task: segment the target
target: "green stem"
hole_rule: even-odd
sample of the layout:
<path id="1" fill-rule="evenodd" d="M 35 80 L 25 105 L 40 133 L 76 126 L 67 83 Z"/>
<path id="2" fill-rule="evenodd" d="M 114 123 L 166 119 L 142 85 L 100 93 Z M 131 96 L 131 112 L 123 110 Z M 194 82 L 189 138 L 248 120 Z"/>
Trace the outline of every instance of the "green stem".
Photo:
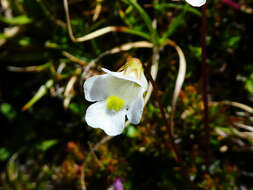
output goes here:
<path id="1" fill-rule="evenodd" d="M 182 11 L 177 17 L 169 26 L 167 30 L 162 36 L 160 40 L 160 44 L 161 44 L 169 37 L 170 37 L 177 28 L 178 27 L 183 24 L 184 17 L 189 7 L 187 4 L 186 7 L 185 5 Z"/>
<path id="2" fill-rule="evenodd" d="M 51 14 L 50 12 L 42 0 L 37 0 L 37 2 L 41 8 L 45 15 L 45 16 L 49 18 L 49 20 L 54 21 L 55 19 Z"/>
<path id="3" fill-rule="evenodd" d="M 39 100 L 45 95 L 46 95 L 48 89 L 52 87 L 54 83 L 55 82 L 51 79 L 49 79 L 45 84 L 41 86 L 34 96 L 32 98 L 22 109 L 24 111 L 28 109 Z"/>
<path id="4" fill-rule="evenodd" d="M 130 34 L 139 36 L 147 40 L 150 40 L 150 36 L 146 33 L 140 31 L 136 31 L 136 30 L 125 27 L 122 27 L 121 33 L 122 32 Z"/>
<path id="5" fill-rule="evenodd" d="M 190 6 L 188 4 L 184 5 L 180 5 L 173 3 L 163 3 L 159 4 L 155 4 L 154 8 L 159 11 L 164 11 L 164 9 L 170 8 L 185 9 L 183 8 L 187 7 L 187 10 L 185 11 L 190 12 L 196 15 L 201 17 L 201 12 L 197 10 L 197 9 Z"/>
<path id="6" fill-rule="evenodd" d="M 127 0 L 127 2 L 133 6 L 137 10 L 144 21 L 149 30 L 150 33 L 152 37 L 151 36 L 151 41 L 156 45 L 160 44 L 159 43 L 159 37 L 157 31 L 153 28 L 152 23 L 152 21 L 148 15 L 145 11 L 138 3 L 133 0 Z"/>

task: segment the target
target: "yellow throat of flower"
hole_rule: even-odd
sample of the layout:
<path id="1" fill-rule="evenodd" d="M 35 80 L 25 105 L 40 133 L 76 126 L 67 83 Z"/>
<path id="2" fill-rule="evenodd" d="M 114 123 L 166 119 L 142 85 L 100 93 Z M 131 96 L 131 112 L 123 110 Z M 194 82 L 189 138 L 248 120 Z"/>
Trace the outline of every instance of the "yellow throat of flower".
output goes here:
<path id="1" fill-rule="evenodd" d="M 111 96 L 107 98 L 107 108 L 110 110 L 112 110 L 116 112 L 120 111 L 124 106 L 125 104 L 124 100 L 116 96 Z"/>
<path id="2" fill-rule="evenodd" d="M 137 58 L 128 58 L 126 63 L 120 70 L 120 71 L 124 71 L 124 75 L 129 75 L 130 73 L 134 73 L 139 80 L 141 77 L 142 72 L 143 74 L 143 69 L 141 61 Z"/>

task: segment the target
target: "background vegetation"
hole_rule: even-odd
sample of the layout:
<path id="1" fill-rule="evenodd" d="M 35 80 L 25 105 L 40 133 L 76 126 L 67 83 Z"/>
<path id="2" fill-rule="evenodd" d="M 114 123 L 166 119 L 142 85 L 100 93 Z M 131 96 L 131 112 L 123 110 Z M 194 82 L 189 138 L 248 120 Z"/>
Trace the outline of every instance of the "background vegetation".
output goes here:
<path id="1" fill-rule="evenodd" d="M 201 62 L 201 9 L 191 7 L 183 1 L 155 0 L 151 1 L 137 0 L 96 0 L 74 0 L 64 1 L 46 0 L 1 0 L 0 13 L 0 190 L 85 189 L 84 183 L 88 189 L 107 189 L 111 187 L 119 190 L 119 184 L 123 184 L 125 189 L 171 189 L 184 190 L 190 188 L 180 166 L 175 159 L 168 132 L 163 122 L 156 99 L 152 95 L 145 108 L 141 123 L 137 126 L 129 125 L 120 136 L 109 138 L 101 130 L 88 127 L 84 120 L 85 110 L 90 103 L 85 101 L 82 86 L 86 78 L 96 74 L 101 74 L 101 66 L 115 71 L 122 66 L 128 56 L 137 57 L 150 68 L 154 57 L 159 58 L 158 74 L 156 80 L 159 87 L 163 107 L 168 118 L 171 112 L 171 103 L 178 70 L 178 55 L 170 41 L 169 45 L 165 46 L 169 39 L 182 48 L 187 64 L 186 78 L 178 99 L 177 109 L 174 116 L 174 139 L 193 184 L 199 189 L 226 190 L 234 189 L 253 190 L 253 168 L 251 164 L 253 157 L 253 110 L 250 106 L 253 100 L 253 70 L 252 59 L 253 29 L 252 0 L 215 0 L 207 2 L 207 49 L 210 139 L 210 167 L 206 168 L 206 151 L 202 91 Z M 97 37 L 93 36 L 85 41 L 80 37 L 109 26 L 115 27 L 106 28 L 109 32 Z M 70 20 L 73 32 L 72 41 L 69 35 L 65 11 L 68 2 Z M 109 50 L 127 43 L 129 48 L 126 52 L 120 48 L 116 54 Z M 134 43 L 138 41 L 148 41 L 153 47 L 144 43 L 144 47 L 138 48 Z"/>

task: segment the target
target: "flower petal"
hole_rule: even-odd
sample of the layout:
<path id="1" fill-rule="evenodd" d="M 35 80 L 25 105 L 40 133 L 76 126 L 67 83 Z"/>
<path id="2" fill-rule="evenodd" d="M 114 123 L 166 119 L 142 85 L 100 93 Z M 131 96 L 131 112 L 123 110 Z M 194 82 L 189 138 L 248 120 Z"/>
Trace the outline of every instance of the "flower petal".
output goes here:
<path id="1" fill-rule="evenodd" d="M 143 75 L 141 79 L 140 81 L 138 78 L 137 78 L 133 76 L 129 75 L 124 75 L 123 72 L 114 72 L 107 70 L 109 69 L 102 68 L 103 71 L 117 78 L 119 78 L 125 80 L 131 81 L 136 83 L 140 85 L 141 87 L 145 88 L 147 84 L 145 83 L 146 79 L 144 75 L 145 74 L 141 74 Z M 143 77 L 144 76 L 144 79 Z"/>
<path id="2" fill-rule="evenodd" d="M 143 87 L 144 91 L 146 91 L 148 86 L 148 83 L 146 78 L 144 74 L 145 73 L 142 73 L 141 78 L 142 84 L 143 82 Z"/>
<path id="3" fill-rule="evenodd" d="M 125 80 L 121 78 L 118 78 L 114 76 L 109 74 L 104 74 L 106 75 L 98 75 L 87 79 L 84 84 L 84 92 L 86 100 L 94 102 L 95 101 L 101 101 L 106 99 L 111 96 L 117 96 L 124 100 L 125 100 L 125 105 L 128 105 L 128 103 L 133 101 L 136 97 L 141 89 L 144 88 L 139 85 L 135 85 L 136 83 L 129 80 Z M 143 79 L 142 77 L 141 80 Z"/>
<path id="4" fill-rule="evenodd" d="M 129 106 L 127 113 L 127 117 L 130 122 L 130 123 L 134 124 L 138 124 L 140 121 L 142 116 L 144 105 L 143 92 L 144 94 L 145 90 L 141 90 L 138 95 L 136 99 L 134 100 L 136 101 L 131 102 L 131 104 Z"/>
<path id="5" fill-rule="evenodd" d="M 108 95 L 108 90 L 105 85 L 105 81 L 110 80 L 111 76 L 109 74 L 105 74 L 103 75 L 97 75 L 87 79 L 84 84 L 83 89 L 84 87 L 84 92 L 86 100 L 91 102 L 105 100 Z"/>
<path id="6" fill-rule="evenodd" d="M 206 0 L 186 0 L 186 2 L 187 2 L 191 5 L 195 7 L 199 7 L 205 4 L 206 2 Z"/>
<path id="7" fill-rule="evenodd" d="M 126 111 L 127 110 L 123 109 L 117 112 L 115 112 L 108 110 L 106 105 L 106 101 L 101 101 L 90 105 L 86 111 L 85 119 L 88 125 L 94 128 L 100 128 L 105 131 L 106 134 L 110 136 L 115 136 L 121 134 L 124 128 Z"/>

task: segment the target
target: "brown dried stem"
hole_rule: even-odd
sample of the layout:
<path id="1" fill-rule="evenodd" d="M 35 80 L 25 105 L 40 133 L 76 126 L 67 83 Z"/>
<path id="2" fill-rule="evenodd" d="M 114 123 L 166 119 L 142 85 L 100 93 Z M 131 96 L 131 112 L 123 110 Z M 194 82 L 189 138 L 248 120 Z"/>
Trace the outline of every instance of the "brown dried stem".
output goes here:
<path id="1" fill-rule="evenodd" d="M 174 141 L 175 140 L 172 131 L 171 126 L 170 126 L 167 118 L 165 112 L 161 103 L 161 100 L 159 95 L 159 91 L 158 87 L 150 74 L 147 69 L 145 65 L 144 66 L 145 72 L 147 76 L 152 84 L 154 89 L 154 93 L 157 103 L 158 103 L 162 118 L 167 129 L 169 136 L 172 149 L 174 153 L 176 162 L 180 165 L 182 172 L 186 179 L 188 183 L 191 188 L 191 189 L 196 190 L 196 188 L 195 186 L 190 179 L 188 172 L 183 162 L 179 153 L 179 151 Z"/>
<path id="2" fill-rule="evenodd" d="M 80 60 L 80 59 L 65 51 L 62 51 L 62 55 L 66 57 L 72 61 L 79 64 L 79 65 L 83 66 L 87 66 L 88 64 L 88 63 L 82 60 Z"/>
<path id="3" fill-rule="evenodd" d="M 84 171 L 85 169 L 90 156 L 96 151 L 97 151 L 100 146 L 105 143 L 112 139 L 114 137 L 108 136 L 103 137 L 92 149 L 91 149 L 82 165 L 81 174 L 80 180 L 81 184 L 81 186 L 82 190 L 86 190 L 85 179 L 85 171 Z"/>

